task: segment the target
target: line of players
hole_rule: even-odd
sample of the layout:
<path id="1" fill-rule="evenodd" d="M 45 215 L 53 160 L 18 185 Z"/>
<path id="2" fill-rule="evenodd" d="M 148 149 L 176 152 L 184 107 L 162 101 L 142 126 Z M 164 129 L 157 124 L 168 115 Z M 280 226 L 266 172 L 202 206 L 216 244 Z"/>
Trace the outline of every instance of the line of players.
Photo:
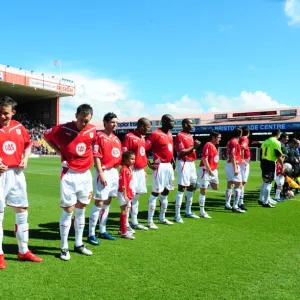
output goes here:
<path id="1" fill-rule="evenodd" d="M 99 238 L 113 240 L 117 239 L 107 232 L 106 225 L 112 198 L 118 196 L 121 210 L 120 221 L 120 233 L 122 238 L 134 239 L 133 233 L 135 229 L 145 230 L 158 228 L 153 219 L 158 195 L 160 202 L 159 224 L 174 225 L 165 216 L 168 205 L 168 192 L 174 189 L 174 171 L 175 167 L 173 137 L 170 130 L 174 127 L 174 118 L 170 115 L 164 115 L 161 120 L 161 127 L 150 134 L 145 141 L 145 136 L 150 130 L 150 121 L 144 117 L 138 120 L 136 130 L 126 135 L 123 145 L 114 133 L 117 127 L 118 119 L 114 113 L 107 113 L 104 117 L 104 130 L 97 134 L 94 126 L 90 124 L 94 112 L 90 105 L 84 104 L 78 107 L 75 115 L 76 121 L 70 122 L 56 126 L 46 132 L 44 137 L 48 144 L 61 156 L 62 166 L 60 180 L 60 203 L 62 214 L 59 222 L 61 241 L 61 259 L 70 260 L 68 237 L 74 211 L 75 244 L 74 251 L 86 255 L 93 254 L 83 243 L 83 234 L 85 223 L 85 211 L 93 196 L 94 204 L 90 213 L 88 243 L 95 245 L 100 245 L 95 233 L 96 225 L 99 220 Z M 17 103 L 9 97 L 3 97 L 0 101 L 1 119 L 0 139 L 1 143 L 0 184 L 2 188 L 0 195 L 0 268 L 6 268 L 2 247 L 3 231 L 2 227 L 5 203 L 14 208 L 16 213 L 16 235 L 19 246 L 19 260 L 42 261 L 28 250 L 28 206 L 25 177 L 23 171 L 27 164 L 31 146 L 28 134 L 23 126 L 12 119 Z M 198 177 L 194 162 L 196 158 L 196 148 L 201 144 L 189 134 L 193 127 L 192 119 L 183 119 L 182 124 L 183 130 L 175 138 L 175 148 L 178 154 L 177 166 L 178 172 L 178 191 L 176 195 L 176 209 L 174 222 L 183 223 L 180 213 L 184 192 L 186 200 L 185 217 L 196 218 L 211 218 L 205 211 L 205 195 L 209 186 L 214 190 L 218 189 L 218 151 L 216 147 L 222 138 L 218 132 L 211 132 L 211 141 L 204 145 Z M 225 168 L 228 182 L 225 209 L 230 209 L 234 212 L 244 213 L 246 209 L 243 203 L 243 186 L 248 178 L 250 154 L 248 144 L 249 128 L 233 130 L 233 137 L 227 144 L 228 161 Z M 152 191 L 148 203 L 148 228 L 138 223 L 139 196 L 147 192 L 146 182 L 147 178 L 146 168 L 147 164 L 152 170 Z M 191 210 L 197 179 L 200 190 L 199 202 L 201 215 L 196 215 Z M 93 193 L 93 182 L 90 170 L 93 163 L 96 169 L 94 179 L 94 196 Z M 230 204 L 233 185 L 235 187 L 234 200 L 232 208 Z M 151 151 L 153 155 L 153 163 L 148 160 L 146 153 Z M 129 210 L 131 213 L 132 227 L 128 221 Z M 120 175 L 116 169 L 122 164 Z"/>

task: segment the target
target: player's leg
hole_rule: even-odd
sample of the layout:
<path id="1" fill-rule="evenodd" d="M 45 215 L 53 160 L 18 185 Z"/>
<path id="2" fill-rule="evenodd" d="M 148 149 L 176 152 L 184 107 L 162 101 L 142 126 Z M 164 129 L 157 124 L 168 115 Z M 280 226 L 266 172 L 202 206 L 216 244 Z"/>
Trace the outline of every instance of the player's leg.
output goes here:
<path id="1" fill-rule="evenodd" d="M 108 183 L 109 192 L 107 200 L 103 202 L 102 210 L 99 219 L 99 237 L 103 239 L 107 239 L 113 241 L 117 239 L 117 238 L 112 236 L 107 230 L 106 226 L 110 209 L 112 198 L 117 197 L 118 191 L 119 174 L 116 168 L 112 168 L 111 170 L 110 168 L 110 179 Z"/>
<path id="2" fill-rule="evenodd" d="M 183 221 L 181 217 L 180 212 L 183 200 L 185 189 L 187 185 L 186 184 L 186 166 L 184 161 L 180 160 L 177 161 L 178 179 L 178 188 L 175 199 L 175 214 L 174 221 L 178 223 L 183 223 Z"/>
<path id="3" fill-rule="evenodd" d="M 281 196 L 280 196 L 282 192 L 283 184 L 284 186 L 285 177 L 280 175 L 276 175 L 275 179 L 276 185 L 275 195 L 274 200 L 277 202 L 283 202 L 283 199 L 281 199 Z"/>
<path id="4" fill-rule="evenodd" d="M 238 171 L 238 174 L 233 176 L 232 179 L 232 180 L 234 183 L 235 188 L 234 193 L 234 200 L 232 208 L 232 212 L 240 213 L 244 213 L 246 211 L 239 208 L 240 197 L 241 195 L 242 182 L 242 178 L 239 164 L 237 167 Z"/>
<path id="5" fill-rule="evenodd" d="M 161 179 L 162 164 L 157 164 L 157 168 L 154 170 L 152 170 L 152 192 L 150 195 L 148 202 L 148 225 L 149 229 L 157 230 L 158 228 L 154 223 L 153 218 L 155 213 L 157 198 L 159 194 L 163 191 L 164 187 L 162 186 Z"/>
<path id="6" fill-rule="evenodd" d="M 232 194 L 233 182 L 232 178 L 234 177 L 234 173 L 233 166 L 232 164 L 227 162 L 225 165 L 225 169 L 227 181 L 227 188 L 225 192 L 225 210 L 230 210 L 232 209 L 231 204 L 231 198 Z"/>
<path id="7" fill-rule="evenodd" d="M 178 223 L 184 223 L 181 217 L 181 216 L 180 212 L 182 203 L 185 190 L 185 186 L 178 184 L 178 188 L 175 199 L 175 214 L 174 221 Z"/>
<path id="8" fill-rule="evenodd" d="M 78 200 L 75 206 L 75 216 L 74 220 L 75 238 L 75 242 L 74 251 L 89 256 L 93 253 L 88 249 L 87 249 L 83 243 L 83 235 L 85 224 L 85 216 L 86 206 L 90 203 L 92 196 L 93 185 L 92 184 L 92 177 L 89 170 L 82 174 L 76 172 L 74 175 L 76 179 L 75 183 L 77 188 L 77 192 L 76 195 Z"/>
<path id="9" fill-rule="evenodd" d="M 249 174 L 250 166 L 251 165 L 242 163 L 240 166 L 242 181 L 241 193 L 239 202 L 238 207 L 245 211 L 247 211 L 248 210 L 244 203 L 244 192 L 245 186 L 248 180 Z"/>
<path id="10" fill-rule="evenodd" d="M 162 164 L 163 166 L 162 170 L 161 179 L 162 186 L 164 186 L 164 190 L 162 192 L 160 196 L 160 209 L 159 222 L 162 224 L 169 225 L 173 225 L 173 222 L 169 221 L 166 217 L 166 213 L 168 205 L 168 195 L 170 190 L 174 189 L 173 183 L 174 179 L 174 172 L 171 164 L 169 163 L 165 163 L 167 164 Z"/>
<path id="11" fill-rule="evenodd" d="M 0 202 L 0 269 L 2 269 L 6 268 L 6 263 L 4 259 L 4 255 L 2 246 L 3 242 L 3 229 L 4 211 L 4 192 L 3 187 L 2 189 L 1 187 Z M 2 179 L 1 181 L 3 175 L 2 173 L 2 175 L 0 178 L 0 186 L 2 187 L 2 183 L 1 185 Z"/>
<path id="12" fill-rule="evenodd" d="M 262 190 L 263 197 L 263 201 L 262 206 L 268 208 L 272 208 L 276 207 L 274 205 L 270 203 L 270 195 L 272 187 L 272 181 L 274 180 L 275 170 L 276 167 L 275 162 L 270 161 L 266 160 L 262 160 L 262 166 L 263 186 L 263 192 Z"/>
<path id="13" fill-rule="evenodd" d="M 88 235 L 87 242 L 93 245 L 100 245 L 100 241 L 96 238 L 96 228 L 102 209 L 104 201 L 108 199 L 109 191 L 108 187 L 101 184 L 100 179 L 99 173 L 95 170 L 94 179 L 94 205 L 93 205 L 89 215 L 89 231 Z M 104 175 L 106 176 L 106 180 L 109 180 L 109 176 L 110 174 L 105 169 L 104 171 Z"/>
<path id="14" fill-rule="evenodd" d="M 19 252 L 18 253 L 18 260 L 24 261 L 41 262 L 42 259 L 34 255 L 28 248 L 29 233 L 28 214 L 28 209 L 27 211 L 28 203 L 25 176 L 23 172 L 14 170 L 9 170 L 8 172 L 9 185 L 12 187 L 7 195 L 6 200 L 8 205 L 14 208 L 16 218 L 15 225 L 15 233 L 18 243 Z"/>
<path id="15" fill-rule="evenodd" d="M 135 229 L 144 230 L 148 230 L 148 227 L 144 226 L 138 222 L 139 202 L 139 198 L 141 194 L 143 194 L 147 193 L 146 176 L 147 176 L 144 169 L 135 169 L 133 172 L 133 177 L 134 189 L 136 193 L 133 198 L 131 202 L 131 220 L 132 228 Z"/>
<path id="16" fill-rule="evenodd" d="M 118 197 L 121 211 L 120 218 L 120 228 L 119 233 L 120 231 L 121 238 L 130 239 L 132 240 L 135 239 L 135 238 L 131 232 L 129 231 L 128 230 L 127 221 L 128 203 L 125 201 L 123 193 L 118 192 Z"/>
<path id="17" fill-rule="evenodd" d="M 185 183 L 187 187 L 185 195 L 186 200 L 185 211 L 185 217 L 198 219 L 200 217 L 199 216 L 192 212 L 193 197 L 196 186 L 197 179 L 197 175 L 196 168 L 194 162 L 186 162 L 186 169 L 184 173 Z"/>

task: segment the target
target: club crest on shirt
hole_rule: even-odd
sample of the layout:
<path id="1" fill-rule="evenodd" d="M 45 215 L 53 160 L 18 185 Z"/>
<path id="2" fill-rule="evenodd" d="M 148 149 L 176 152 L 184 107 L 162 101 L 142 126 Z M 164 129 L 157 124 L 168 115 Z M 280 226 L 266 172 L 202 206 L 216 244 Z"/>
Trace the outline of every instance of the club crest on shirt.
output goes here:
<path id="1" fill-rule="evenodd" d="M 85 154 L 86 150 L 86 144 L 84 143 L 79 143 L 76 147 L 76 153 L 81 156 Z"/>
<path id="2" fill-rule="evenodd" d="M 17 128 L 19 129 L 16 129 L 16 133 L 19 135 L 21 135 L 21 129 Z"/>
<path id="3" fill-rule="evenodd" d="M 169 151 L 173 151 L 173 148 L 171 143 L 168 144 L 168 149 Z"/>
<path id="4" fill-rule="evenodd" d="M 93 138 L 94 137 L 94 133 L 92 131 L 90 134 L 90 138 Z"/>
<path id="5" fill-rule="evenodd" d="M 219 160 L 219 156 L 217 154 L 214 158 L 214 161 L 217 163 Z"/>

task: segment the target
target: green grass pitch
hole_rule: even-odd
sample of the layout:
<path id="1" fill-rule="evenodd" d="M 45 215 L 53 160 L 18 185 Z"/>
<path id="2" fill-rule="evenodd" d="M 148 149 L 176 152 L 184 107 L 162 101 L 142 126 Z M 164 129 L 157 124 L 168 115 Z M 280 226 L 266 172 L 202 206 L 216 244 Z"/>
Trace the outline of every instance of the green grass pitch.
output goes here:
<path id="1" fill-rule="evenodd" d="M 225 186 L 224 161 L 219 165 L 220 188 L 218 192 L 209 191 L 207 198 L 207 210 L 213 219 L 186 219 L 184 224 L 176 224 L 170 227 L 161 225 L 157 231 L 136 232 L 136 240 L 103 241 L 99 247 L 88 246 L 95 253 L 90 258 L 71 252 L 71 260 L 67 262 L 61 261 L 58 257 L 60 245 L 58 222 L 61 212 L 59 205 L 59 176 L 60 164 L 58 158 L 36 158 L 30 160 L 26 172 L 29 200 L 30 248 L 34 253 L 43 257 L 44 262 L 40 264 L 16 261 L 17 245 L 14 235 L 14 214 L 10 208 L 6 208 L 4 224 L 4 250 L 6 254 L 7 269 L 0 271 L 0 299 L 165 299 L 300 299 L 300 287 L 299 283 L 300 271 L 299 264 L 300 260 L 299 237 L 300 197 L 278 204 L 276 209 L 260 208 L 257 203 L 260 180 L 259 163 L 251 163 L 251 170 L 249 182 L 246 187 L 245 201 L 249 211 L 242 215 L 224 211 L 224 196 Z M 108 223 L 109 231 L 116 235 L 119 223 L 119 213 L 118 200 L 114 199 Z M 143 195 L 140 200 L 140 222 L 146 223 L 148 195 Z M 173 219 L 175 191 L 170 193 L 167 217 Z M 193 211 L 199 213 L 198 201 L 199 191 L 194 196 Z M 72 251 L 74 242 L 74 231 L 70 233 L 69 246 Z M 87 218 L 92 204 L 87 209 Z M 88 220 L 86 218 L 86 236 Z"/>

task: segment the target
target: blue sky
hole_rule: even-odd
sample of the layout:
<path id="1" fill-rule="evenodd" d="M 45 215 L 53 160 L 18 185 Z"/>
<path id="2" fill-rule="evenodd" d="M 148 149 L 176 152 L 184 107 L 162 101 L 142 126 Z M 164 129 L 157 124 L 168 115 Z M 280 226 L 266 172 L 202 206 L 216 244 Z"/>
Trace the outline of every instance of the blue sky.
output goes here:
<path id="1" fill-rule="evenodd" d="M 78 103 L 89 102 L 94 106 L 114 110 L 121 116 L 137 116 L 141 114 L 159 114 L 167 112 L 175 114 L 212 110 L 249 109 L 283 105 L 297 106 L 300 98 L 300 0 L 213 0 L 209 1 L 181 0 L 135 0 L 88 1 L 76 0 L 72 1 L 54 0 L 48 2 L 12 0 L 1 3 L 1 32 L 0 63 L 40 72 L 57 73 L 57 68 L 52 64 L 55 59 L 61 60 L 63 75 L 72 78 L 77 82 L 77 97 L 62 100 L 62 118 L 68 118 Z M 105 111 L 96 115 L 99 119 Z"/>

